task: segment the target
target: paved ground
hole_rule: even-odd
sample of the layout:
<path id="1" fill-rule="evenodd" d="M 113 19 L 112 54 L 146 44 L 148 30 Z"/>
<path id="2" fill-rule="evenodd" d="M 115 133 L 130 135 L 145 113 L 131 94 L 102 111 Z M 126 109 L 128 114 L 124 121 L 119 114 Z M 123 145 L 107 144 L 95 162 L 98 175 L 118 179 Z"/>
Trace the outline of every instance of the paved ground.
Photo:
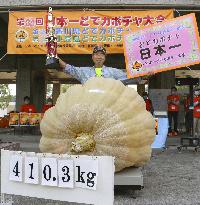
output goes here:
<path id="1" fill-rule="evenodd" d="M 115 205 L 200 205 L 200 152 L 196 153 L 191 149 L 187 150 L 184 150 L 180 153 L 177 152 L 176 147 L 171 145 L 175 145 L 180 141 L 176 139 L 167 141 L 170 146 L 165 152 L 158 151 L 154 151 L 153 156 L 150 162 L 145 166 L 143 170 L 144 178 L 144 189 L 140 191 L 134 191 L 132 187 L 123 187 L 125 188 L 117 187 L 115 189 Z M 39 136 L 16 136 L 5 134 L 1 134 L 0 137 L 3 141 L 16 141 L 21 142 L 21 146 L 22 150 L 27 151 L 39 151 L 38 146 Z M 76 205 L 73 203 L 67 203 L 24 197 L 17 196 L 13 196 L 14 205 L 67 205 L 71 204 Z"/>

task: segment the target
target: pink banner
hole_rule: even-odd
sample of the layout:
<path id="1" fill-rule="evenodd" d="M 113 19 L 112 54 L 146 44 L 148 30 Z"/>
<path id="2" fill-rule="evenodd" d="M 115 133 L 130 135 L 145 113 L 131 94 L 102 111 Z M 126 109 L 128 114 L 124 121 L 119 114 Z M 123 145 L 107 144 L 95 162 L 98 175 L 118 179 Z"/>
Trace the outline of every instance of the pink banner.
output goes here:
<path id="1" fill-rule="evenodd" d="M 126 62 L 126 66 L 129 78 L 137 77 L 146 75 L 149 71 L 158 72 L 179 68 L 191 65 L 200 63 L 200 50 L 199 35 L 195 16 L 194 14 L 191 14 L 179 17 L 151 27 L 127 34 L 124 35 L 124 45 Z"/>

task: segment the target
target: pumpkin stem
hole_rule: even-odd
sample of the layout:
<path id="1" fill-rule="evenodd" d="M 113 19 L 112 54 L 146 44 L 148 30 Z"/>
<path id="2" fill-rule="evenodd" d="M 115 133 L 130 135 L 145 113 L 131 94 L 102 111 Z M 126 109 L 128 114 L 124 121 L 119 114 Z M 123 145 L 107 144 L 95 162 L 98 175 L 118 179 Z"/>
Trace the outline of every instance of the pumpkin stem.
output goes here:
<path id="1" fill-rule="evenodd" d="M 90 134 L 85 133 L 81 133 L 77 135 L 77 137 L 74 142 L 72 142 L 71 152 L 80 153 L 80 152 L 84 152 L 93 151 L 95 147 L 96 143 L 92 135 Z"/>

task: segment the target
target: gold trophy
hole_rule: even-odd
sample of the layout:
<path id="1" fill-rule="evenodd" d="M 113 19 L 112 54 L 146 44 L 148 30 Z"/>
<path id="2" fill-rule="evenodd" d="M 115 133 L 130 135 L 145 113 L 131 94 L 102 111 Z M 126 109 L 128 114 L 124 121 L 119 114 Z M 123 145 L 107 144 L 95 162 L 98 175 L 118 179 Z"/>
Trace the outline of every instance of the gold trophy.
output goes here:
<path id="1" fill-rule="evenodd" d="M 57 57 L 57 38 L 55 34 L 54 24 L 54 20 L 52 12 L 52 8 L 50 6 L 49 8 L 46 20 L 46 37 L 47 43 L 46 41 L 47 50 L 46 67 L 50 69 L 55 69 L 59 68 L 59 61 Z"/>

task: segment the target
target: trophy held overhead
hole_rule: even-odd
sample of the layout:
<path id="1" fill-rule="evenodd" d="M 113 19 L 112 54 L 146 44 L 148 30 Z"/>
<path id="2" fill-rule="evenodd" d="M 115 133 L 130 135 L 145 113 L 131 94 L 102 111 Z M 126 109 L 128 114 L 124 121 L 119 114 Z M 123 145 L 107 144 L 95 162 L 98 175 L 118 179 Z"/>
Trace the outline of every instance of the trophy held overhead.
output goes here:
<path id="1" fill-rule="evenodd" d="M 59 60 L 57 56 L 57 37 L 55 35 L 54 22 L 53 18 L 52 9 L 50 6 L 49 9 L 46 20 L 46 31 L 47 36 L 46 38 L 47 42 L 46 44 L 47 48 L 47 52 L 46 65 L 45 63 L 46 68 L 51 69 L 59 69 Z"/>

